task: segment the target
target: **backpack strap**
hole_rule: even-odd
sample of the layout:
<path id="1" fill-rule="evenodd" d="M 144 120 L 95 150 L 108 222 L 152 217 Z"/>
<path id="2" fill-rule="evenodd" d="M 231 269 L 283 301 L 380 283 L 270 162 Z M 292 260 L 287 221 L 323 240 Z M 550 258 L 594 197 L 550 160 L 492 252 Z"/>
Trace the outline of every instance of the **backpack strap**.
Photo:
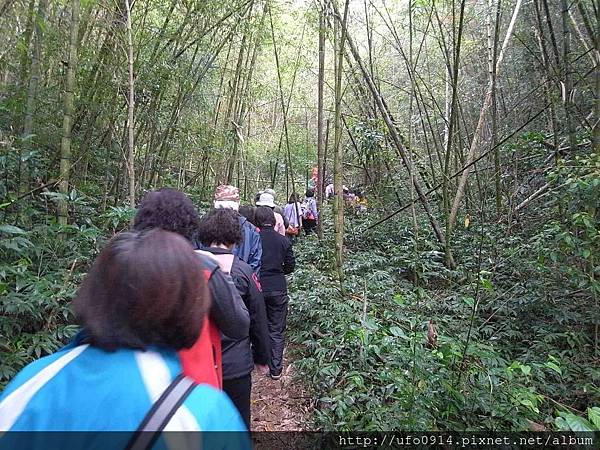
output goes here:
<path id="1" fill-rule="evenodd" d="M 209 281 L 215 271 L 216 271 L 220 268 L 218 263 L 211 253 L 203 250 L 197 249 L 195 252 L 198 258 L 204 266 L 206 278 Z"/>
<path id="2" fill-rule="evenodd" d="M 233 253 L 219 254 L 214 254 L 208 251 L 200 250 L 195 250 L 196 254 L 200 255 L 202 259 L 203 264 L 207 265 L 207 260 L 212 262 L 213 264 L 217 263 L 217 268 L 226 273 L 230 275 L 233 263 L 233 262 L 236 257 Z M 211 277 L 214 272 L 211 265 L 211 268 L 206 268 L 211 271 Z"/>
<path id="3" fill-rule="evenodd" d="M 152 406 L 129 441 L 126 450 L 136 450 L 151 449 L 165 427 L 178 409 L 196 386 L 195 382 L 191 379 L 180 373 L 172 382 Z"/>

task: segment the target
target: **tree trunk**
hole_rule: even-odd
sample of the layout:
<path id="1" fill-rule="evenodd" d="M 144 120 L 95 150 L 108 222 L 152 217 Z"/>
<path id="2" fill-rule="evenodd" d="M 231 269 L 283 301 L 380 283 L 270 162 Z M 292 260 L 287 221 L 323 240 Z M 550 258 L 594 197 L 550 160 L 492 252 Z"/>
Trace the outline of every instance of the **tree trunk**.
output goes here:
<path id="1" fill-rule="evenodd" d="M 545 81 L 544 86 L 544 93 L 549 106 L 549 127 L 552 133 L 553 141 L 553 147 L 555 151 L 559 148 L 558 132 L 558 127 L 556 113 L 554 105 L 554 99 L 550 87 L 553 81 L 552 68 L 552 63 L 549 57 L 546 45 L 546 39 L 543 26 L 540 4 L 540 0 L 536 0 L 534 3 L 536 13 L 537 35 L 538 44 L 540 48 L 540 55 L 544 72 Z M 557 151 L 555 155 L 559 155 Z"/>
<path id="2" fill-rule="evenodd" d="M 19 196 L 29 191 L 30 180 L 28 160 L 31 147 L 31 136 L 33 132 L 33 128 L 34 114 L 37 101 L 38 88 L 40 79 L 40 68 L 41 50 L 43 37 L 40 23 L 44 22 L 48 4 L 48 0 L 40 0 L 34 26 L 33 47 L 30 72 L 30 77 L 27 92 L 27 96 L 23 129 L 22 136 L 22 151 L 20 157 L 19 190 Z"/>
<path id="3" fill-rule="evenodd" d="M 475 159 L 481 147 L 484 127 L 491 104 L 492 88 L 491 82 L 488 86 L 482 107 L 480 113 L 478 124 L 472 139 L 469 152 L 464 167 L 453 203 L 448 223 L 447 236 L 449 240 L 456 221 L 459 207 L 464 196 L 468 178 L 471 168 L 471 164 Z M 507 30 L 496 64 L 496 77 L 497 77 L 505 53 L 509 42 L 522 4 L 522 0 L 517 0 L 510 23 Z"/>
<path id="4" fill-rule="evenodd" d="M 564 103 L 568 137 L 571 148 L 575 149 L 577 145 L 575 125 L 574 119 L 575 113 L 573 105 L 573 87 L 571 77 L 570 48 L 571 40 L 571 32 L 569 22 L 569 5 L 567 0 L 561 0 L 563 36 L 563 66 L 562 70 L 563 80 L 563 101 Z"/>
<path id="5" fill-rule="evenodd" d="M 341 143 L 342 130 L 341 121 L 342 85 L 342 75 L 344 55 L 344 46 L 347 35 L 347 30 L 348 8 L 349 0 L 346 0 L 344 9 L 343 18 L 340 17 L 334 0 L 333 4 L 336 11 L 337 18 L 340 23 L 340 36 L 336 41 L 337 46 L 335 54 L 336 58 L 335 76 L 335 101 L 334 124 L 334 189 L 336 194 L 335 199 L 335 248 L 336 266 L 341 284 L 344 277 L 343 270 L 344 218 L 343 177 L 343 147 Z"/>
<path id="6" fill-rule="evenodd" d="M 491 108 L 491 140 L 490 144 L 494 151 L 494 174 L 495 194 L 496 212 L 498 217 L 500 217 L 502 205 L 501 174 L 500 149 L 497 145 L 497 109 L 496 86 L 496 65 L 498 36 L 501 7 L 501 0 L 489 0 L 488 23 L 488 46 L 489 58 L 488 65 L 491 88 L 492 103 Z M 495 8 L 496 15 L 493 30 L 493 37 L 492 34 L 492 13 Z M 496 4 L 494 9 L 494 2 Z"/>
<path id="7" fill-rule="evenodd" d="M 444 150 L 443 179 L 442 194 L 446 224 L 445 261 L 447 266 L 453 268 L 455 264 L 452 251 L 450 235 L 451 235 L 451 228 L 449 224 L 450 210 L 450 166 L 452 151 L 452 146 L 455 141 L 454 134 L 454 129 L 458 122 L 457 118 L 458 114 L 458 86 L 464 17 L 465 0 L 461 0 L 458 29 L 456 34 L 454 25 L 455 21 L 455 12 L 453 7 L 452 13 L 453 15 L 453 45 L 452 54 L 446 50 L 446 57 L 448 61 L 447 68 L 447 74 L 452 86 L 451 98 L 449 108 L 446 118 L 446 125 L 447 129 L 445 133 Z"/>
<path id="8" fill-rule="evenodd" d="M 22 49 L 20 57 L 19 72 L 19 81 L 20 87 L 24 85 L 26 79 L 27 71 L 29 67 L 29 50 L 35 26 L 34 27 L 35 19 L 35 0 L 30 0 L 28 6 L 27 18 L 26 22 L 25 29 L 22 35 Z"/>
<path id="9" fill-rule="evenodd" d="M 64 100 L 64 107 L 62 133 L 60 156 L 59 185 L 59 190 L 64 196 L 68 196 L 69 188 L 71 157 L 71 136 L 72 120 L 74 108 L 74 95 L 77 60 L 77 43 L 79 24 L 79 18 L 80 0 L 72 0 L 71 5 L 71 12 L 70 35 L 68 62 L 65 85 Z M 66 198 L 60 198 L 58 204 L 58 221 L 60 225 L 66 225 L 68 220 L 68 204 Z"/>
<path id="10" fill-rule="evenodd" d="M 234 176 L 234 171 L 237 159 L 237 152 L 239 131 L 236 126 L 239 124 L 233 123 L 236 119 L 234 109 L 235 111 L 235 106 L 239 101 L 239 96 L 241 93 L 239 88 L 244 59 L 248 29 L 248 27 L 246 27 L 240 46 L 235 72 L 233 78 L 230 82 L 229 86 L 231 90 L 226 112 L 225 117 L 224 129 L 232 130 L 231 131 L 234 141 L 233 147 L 227 166 L 227 175 L 226 180 L 227 184 L 231 184 Z"/>
<path id="11" fill-rule="evenodd" d="M 136 203 L 135 194 L 135 159 L 134 136 L 134 111 L 135 101 L 134 78 L 134 66 L 132 30 L 131 8 L 129 0 L 125 0 L 127 19 L 126 24 L 127 32 L 128 54 L 128 125 L 128 147 L 127 168 L 129 183 L 129 203 L 131 208 L 134 208 Z"/>
<path id="12" fill-rule="evenodd" d="M 242 76 L 238 97 L 234 108 L 232 124 L 232 130 L 235 134 L 234 137 L 234 150 L 232 154 L 232 164 L 238 157 L 237 153 L 239 148 L 240 161 L 242 162 L 242 167 L 245 167 L 242 154 L 244 150 L 244 145 L 243 132 L 249 94 L 255 66 L 260 45 L 260 33 L 257 33 L 254 45 L 250 42 L 250 47 L 247 52 L 245 76 Z M 262 29 L 268 6 L 268 2 L 265 2 L 260 21 L 260 29 Z M 252 52 L 250 54 L 250 48 L 252 48 Z"/>
<path id="13" fill-rule="evenodd" d="M 284 98 L 283 87 L 279 60 L 279 56 L 275 36 L 271 8 L 268 9 L 269 15 L 271 32 L 278 80 L 279 94 L 283 118 L 283 133 L 280 138 L 271 182 L 271 188 L 274 189 L 277 174 L 279 154 L 283 140 L 285 137 L 286 151 L 289 163 L 291 167 L 291 154 L 288 126 L 288 113 L 290 106 L 295 84 L 297 72 L 299 66 L 303 41 L 306 24 L 303 28 L 302 35 L 298 48 L 297 58 L 294 67 L 292 77 L 290 90 L 287 101 L 287 106 Z M 293 173 L 292 174 L 292 186 L 294 186 Z M 288 175 L 288 169 L 286 167 L 286 179 Z M 292 191 L 295 193 L 295 186 Z M 293 169 L 290 167 L 289 170 Z"/>
<path id="14" fill-rule="evenodd" d="M 408 5 L 409 27 L 409 53 L 408 62 L 410 82 L 409 110 L 408 117 L 409 123 L 413 124 L 413 106 L 416 95 L 416 85 L 414 77 L 415 68 L 415 64 L 413 56 L 413 5 L 412 0 L 409 0 Z M 414 242 L 414 249 L 416 255 L 418 251 L 419 231 L 414 200 L 414 189 L 415 175 L 414 170 L 410 170 L 410 187 L 411 209 L 411 214 L 413 222 Z M 408 155 L 411 167 L 414 169 L 413 156 L 414 152 L 412 147 L 413 143 L 412 134 L 413 136 L 413 128 L 411 125 L 408 132 L 408 141 L 407 145 L 408 149 Z M 416 260 L 414 264 L 418 264 Z"/>
<path id="15" fill-rule="evenodd" d="M 325 55 L 325 23 L 324 10 L 320 10 L 319 15 L 319 57 L 318 80 L 317 118 L 317 167 L 318 171 L 317 192 L 317 208 L 319 215 L 319 219 L 317 223 L 317 231 L 319 238 L 323 237 L 322 217 L 323 213 L 324 179 L 324 135 L 323 124 L 324 118 L 323 107 L 324 85 Z"/>
<path id="16" fill-rule="evenodd" d="M 596 63 L 594 73 L 595 82 L 594 97 L 594 123 L 592 132 L 593 134 L 593 142 L 592 149 L 595 154 L 600 154 L 600 37 L 590 32 L 591 36 L 594 36 L 595 51 Z M 600 26 L 600 8 L 596 8 L 596 31 Z M 582 8 L 581 10 L 582 16 L 586 21 L 586 16 Z M 580 9 L 584 6 L 580 4 Z"/>

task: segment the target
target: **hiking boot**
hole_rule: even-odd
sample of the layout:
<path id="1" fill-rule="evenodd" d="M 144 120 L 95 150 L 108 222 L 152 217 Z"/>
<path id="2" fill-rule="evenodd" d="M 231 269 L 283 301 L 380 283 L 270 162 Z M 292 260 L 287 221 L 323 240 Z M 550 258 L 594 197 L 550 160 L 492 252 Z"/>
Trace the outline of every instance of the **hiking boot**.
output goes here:
<path id="1" fill-rule="evenodd" d="M 282 374 L 282 370 L 281 369 L 277 372 L 275 372 L 271 371 L 270 374 L 271 379 L 275 380 L 279 380 L 281 378 Z"/>

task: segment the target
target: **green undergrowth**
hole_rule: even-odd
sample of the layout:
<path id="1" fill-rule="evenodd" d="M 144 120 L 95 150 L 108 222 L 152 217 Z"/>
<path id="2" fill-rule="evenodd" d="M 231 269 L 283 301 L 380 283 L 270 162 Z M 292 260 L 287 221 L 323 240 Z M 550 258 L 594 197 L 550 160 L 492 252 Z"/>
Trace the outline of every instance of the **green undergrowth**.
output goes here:
<path id="1" fill-rule="evenodd" d="M 110 207 L 100 214 L 93 205 L 98 204 L 98 199 L 73 191 L 67 198 L 74 224 L 66 226 L 58 225 L 55 216 L 40 212 L 61 198 L 61 194 L 53 193 L 33 199 L 29 204 L 18 204 L 19 208 L 7 208 L 4 212 L 4 223 L 0 222 L 0 391 L 21 368 L 35 359 L 54 352 L 63 346 L 78 331 L 69 305 L 89 266 L 109 237 L 127 227 L 132 213 L 128 207 Z"/>
<path id="2" fill-rule="evenodd" d="M 415 238 L 409 217 L 393 220 L 365 233 L 366 226 L 377 219 L 369 216 L 352 218 L 346 222 L 345 279 L 341 287 L 334 270 L 333 236 L 326 235 L 324 244 L 311 237 L 295 244 L 298 263 L 291 282 L 290 339 L 301 348 L 298 364 L 305 383 L 315 392 L 314 428 L 330 430 L 521 430 L 536 429 L 591 430 L 600 426 L 600 370 L 597 341 L 598 312 L 593 303 L 592 286 L 578 281 L 548 262 L 560 260 L 560 255 L 548 258 L 558 243 L 542 230 L 529 238 L 502 233 L 496 224 L 463 230 L 455 243 L 459 269 L 452 271 L 443 266 L 443 257 L 425 231 Z M 427 338 L 430 321 L 437 330 L 437 342 L 429 343 Z"/>

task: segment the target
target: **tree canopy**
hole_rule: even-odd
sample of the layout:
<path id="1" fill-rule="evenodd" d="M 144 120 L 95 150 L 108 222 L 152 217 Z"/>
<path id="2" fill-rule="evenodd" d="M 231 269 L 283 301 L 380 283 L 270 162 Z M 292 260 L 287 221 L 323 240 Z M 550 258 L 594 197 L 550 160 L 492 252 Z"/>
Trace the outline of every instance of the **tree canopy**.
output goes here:
<path id="1" fill-rule="evenodd" d="M 594 1 L 281 0 L 4 0 L 0 12 L 0 176 L 0 387 L 27 363 L 62 346 L 76 331 L 68 302 L 98 251 L 114 233 L 127 229 L 137 203 L 145 192 L 168 185 L 187 193 L 202 211 L 208 208 L 217 184 L 238 185 L 244 201 L 251 204 L 257 191 L 272 187 L 280 203 L 310 187 L 316 188 L 321 216 L 319 236 L 298 241 L 301 269 L 292 279 L 292 330 L 299 367 L 315 399 L 311 427 L 329 429 L 526 429 L 599 430 L 600 422 L 599 326 L 600 72 L 600 10 Z M 338 194 L 329 202 L 322 194 L 331 182 Z M 353 197 L 342 195 L 344 185 Z"/>

